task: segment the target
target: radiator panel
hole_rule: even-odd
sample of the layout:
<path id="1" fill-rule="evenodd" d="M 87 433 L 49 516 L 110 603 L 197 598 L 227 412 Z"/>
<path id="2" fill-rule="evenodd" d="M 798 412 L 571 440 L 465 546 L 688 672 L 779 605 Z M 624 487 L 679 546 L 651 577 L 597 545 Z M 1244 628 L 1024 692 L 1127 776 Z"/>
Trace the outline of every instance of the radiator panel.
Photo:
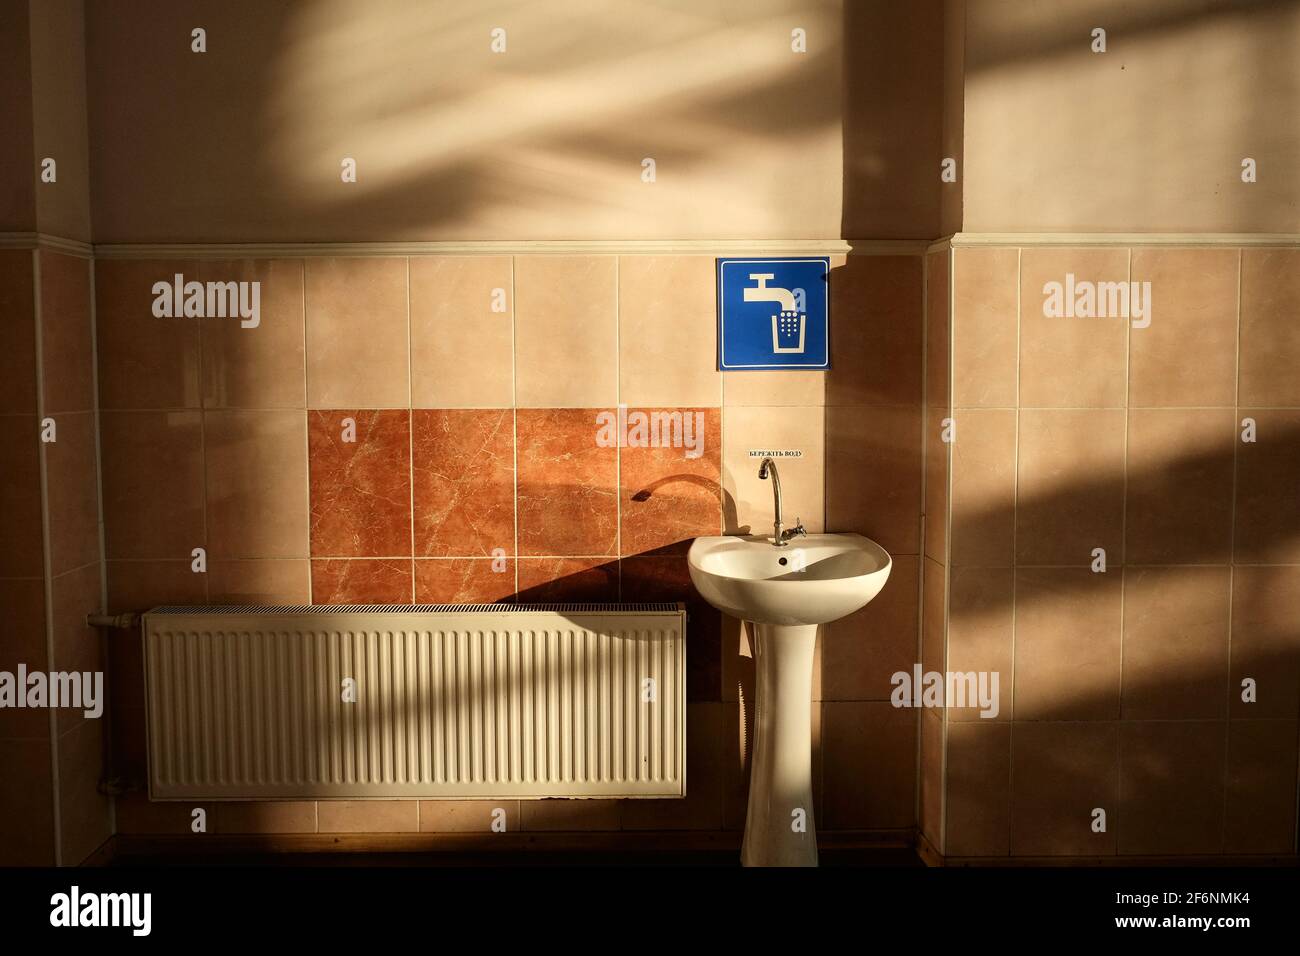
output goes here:
<path id="1" fill-rule="evenodd" d="M 685 794 L 685 613 L 678 604 L 623 605 L 258 607 L 162 607 L 145 614 L 143 628 L 151 799 L 414 798 L 669 797 Z M 344 702 L 345 678 L 353 680 L 354 702 Z M 644 680 L 653 679 L 653 700 L 643 700 Z"/>

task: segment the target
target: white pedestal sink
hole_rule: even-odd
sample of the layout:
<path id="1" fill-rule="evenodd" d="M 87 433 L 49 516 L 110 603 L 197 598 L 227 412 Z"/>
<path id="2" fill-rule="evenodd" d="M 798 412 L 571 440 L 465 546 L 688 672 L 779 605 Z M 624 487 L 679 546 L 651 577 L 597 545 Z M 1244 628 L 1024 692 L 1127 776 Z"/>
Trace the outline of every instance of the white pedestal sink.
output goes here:
<path id="1" fill-rule="evenodd" d="M 756 694 L 755 739 L 742 861 L 745 866 L 816 866 L 817 852 L 811 780 L 811 700 L 813 659 L 818 626 L 851 614 L 873 599 L 886 582 L 892 563 L 889 555 L 875 542 L 856 534 L 813 534 L 777 548 L 772 536 L 721 536 L 696 538 L 688 554 L 689 573 L 697 590 L 713 607 L 750 623 L 755 640 Z"/>

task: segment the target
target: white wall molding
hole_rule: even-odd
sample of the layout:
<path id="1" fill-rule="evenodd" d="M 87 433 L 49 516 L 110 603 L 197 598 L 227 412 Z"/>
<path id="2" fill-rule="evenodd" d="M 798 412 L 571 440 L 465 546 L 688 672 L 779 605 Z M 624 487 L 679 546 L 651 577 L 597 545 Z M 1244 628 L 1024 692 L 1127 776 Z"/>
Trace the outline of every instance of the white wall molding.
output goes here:
<path id="1" fill-rule="evenodd" d="M 338 243 L 167 243 L 93 244 L 36 232 L 0 232 L 0 249 L 43 249 L 86 258 L 123 259 L 219 259 L 406 256 L 542 255 L 922 255 L 939 249 L 988 246 L 1013 247 L 1046 246 L 1087 247 L 1169 246 L 1184 247 L 1300 247 L 1300 234 L 1200 233 L 958 233 L 932 240 L 783 239 L 761 240 L 560 240 L 416 241 Z"/>
<path id="2" fill-rule="evenodd" d="M 953 247 L 992 246 L 1015 247 L 1039 246 L 1090 247 L 1170 246 L 1186 247 L 1300 246 L 1300 233 L 1267 234 L 1263 233 L 957 233 L 950 238 Z"/>
<path id="3" fill-rule="evenodd" d="M 95 258 L 285 258 L 316 257 L 524 255 L 744 255 L 922 255 L 927 244 L 926 240 L 823 240 L 776 239 L 770 240 L 591 240 L 473 241 L 455 242 L 433 241 L 332 243 L 217 243 L 101 244 L 95 246 Z"/>
<path id="4" fill-rule="evenodd" d="M 31 249 L 40 248 L 84 258 L 93 258 L 95 248 L 89 243 L 36 232 L 0 232 L 0 249 Z"/>

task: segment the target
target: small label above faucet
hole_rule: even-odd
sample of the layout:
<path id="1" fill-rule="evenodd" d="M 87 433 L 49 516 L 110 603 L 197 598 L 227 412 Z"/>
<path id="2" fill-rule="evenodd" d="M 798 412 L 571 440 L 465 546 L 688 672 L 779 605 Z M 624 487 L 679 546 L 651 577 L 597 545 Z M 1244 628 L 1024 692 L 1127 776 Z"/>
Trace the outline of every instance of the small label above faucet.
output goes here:
<path id="1" fill-rule="evenodd" d="M 774 459 L 787 458 L 799 458 L 803 457 L 803 451 L 798 449 L 774 450 L 752 449 L 748 451 L 749 458 L 770 458 Z"/>

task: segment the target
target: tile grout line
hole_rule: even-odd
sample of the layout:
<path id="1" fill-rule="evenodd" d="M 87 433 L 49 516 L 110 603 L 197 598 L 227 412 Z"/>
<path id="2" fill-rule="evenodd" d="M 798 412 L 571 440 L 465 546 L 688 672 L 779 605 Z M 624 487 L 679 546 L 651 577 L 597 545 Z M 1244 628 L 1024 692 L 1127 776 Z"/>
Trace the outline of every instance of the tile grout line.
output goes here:
<path id="1" fill-rule="evenodd" d="M 104 514 L 102 445 L 102 422 L 100 404 L 97 295 L 94 259 L 90 258 L 86 261 L 89 280 L 88 302 L 90 323 L 92 414 L 95 463 L 96 508 L 98 556 L 100 571 L 100 607 L 106 614 L 109 609 L 108 564 L 106 549 L 106 524 Z M 97 632 L 101 653 L 101 663 L 111 684 L 111 655 L 107 639 L 101 632 Z M 107 799 L 109 814 L 110 835 L 117 833 L 117 798 L 110 795 Z M 110 737 L 105 750 L 111 757 L 113 749 L 110 719 L 103 729 Z"/>
<path id="2" fill-rule="evenodd" d="M 1130 421 L 1132 406 L 1132 380 L 1131 359 L 1133 326 L 1130 316 L 1125 316 L 1125 339 L 1124 372 L 1125 390 L 1121 493 L 1121 527 L 1120 531 L 1119 658 L 1115 772 L 1116 796 L 1115 817 L 1112 823 L 1122 823 L 1123 785 L 1124 652 L 1124 636 L 1127 611 L 1126 604 L 1126 587 L 1129 570 L 1127 560 L 1127 509 Z M 1126 249 L 1126 265 L 1128 286 L 1131 296 L 1133 276 L 1132 247 Z M 1111 856 L 1120 856 L 1119 829 L 1115 833 L 1115 848 Z"/>
<path id="3" fill-rule="evenodd" d="M 308 338 L 308 287 L 306 259 L 299 259 L 302 281 L 302 307 L 303 385 L 304 440 L 303 449 L 307 482 L 307 507 L 308 529 L 307 552 L 307 595 L 309 603 L 315 603 L 314 579 L 312 559 L 312 510 L 310 437 L 311 419 L 313 412 L 310 402 Z"/>
<path id="4" fill-rule="evenodd" d="M 407 278 L 406 284 L 407 304 L 407 469 L 408 489 L 411 494 L 411 509 L 408 513 L 409 523 L 411 530 L 411 604 L 416 605 L 420 595 L 416 593 L 415 572 L 415 370 L 415 355 L 412 350 L 411 313 L 411 256 L 406 256 Z M 420 800 L 415 800 L 415 831 L 420 833 Z M 316 812 L 320 814 L 320 804 L 316 803 Z"/>
<path id="5" fill-rule="evenodd" d="M 618 431 L 615 449 L 615 485 L 614 492 L 616 515 L 615 529 L 616 533 L 615 557 L 617 582 L 617 600 L 622 601 L 623 582 L 622 540 L 621 535 L 623 519 L 621 473 L 621 465 L 625 442 L 624 425 L 622 421 L 621 364 L 621 256 L 613 256 L 615 273 L 614 292 L 615 308 L 614 321 L 615 417 Z"/>
<path id="6" fill-rule="evenodd" d="M 1126 592 L 1128 580 L 1127 529 L 1127 506 L 1130 428 L 1132 389 L 1132 365 L 1131 360 L 1133 328 L 1131 318 L 1125 317 L 1125 342 L 1124 375 L 1125 385 L 1124 426 L 1122 446 L 1121 511 L 1121 522 L 1119 548 L 1120 564 L 1120 591 L 1119 611 L 1120 615 L 1118 693 L 1118 720 L 1124 719 L 1124 639 L 1126 620 Z M 1131 294 L 1133 279 L 1132 248 L 1127 251 L 1127 281 Z"/>
<path id="7" fill-rule="evenodd" d="M 511 332 L 511 391 L 513 478 L 513 494 L 512 498 L 514 522 L 514 540 L 512 560 L 514 583 L 514 596 L 518 598 L 520 585 L 519 507 L 518 412 L 517 377 L 518 373 L 517 354 L 517 345 L 516 256 L 510 256 L 510 310 Z"/>
<path id="8" fill-rule="evenodd" d="M 408 486 L 409 500 L 408 523 L 410 550 L 411 598 L 413 604 L 417 603 L 416 568 L 414 482 L 414 459 L 413 442 L 414 424 L 412 330 L 410 300 L 410 256 L 404 258 L 405 268 L 405 289 L 407 336 L 407 365 L 408 387 L 407 409 L 408 441 Z M 417 804 L 417 829 L 418 827 L 418 802 Z"/>
<path id="9" fill-rule="evenodd" d="M 41 433 L 45 416 L 45 391 L 44 346 L 42 324 L 43 299 L 42 292 L 42 273 L 39 249 L 32 249 L 34 345 L 36 381 L 36 421 L 37 427 L 39 491 L 41 506 L 42 566 L 46 671 L 55 670 L 54 604 L 53 595 L 47 449 Z M 61 783 L 59 752 L 58 713 L 55 708 L 48 709 L 50 771 L 54 862 L 56 866 L 63 866 Z"/>
<path id="10" fill-rule="evenodd" d="M 1240 421 L 1240 366 L 1242 319 L 1242 292 L 1244 265 L 1244 250 L 1238 249 L 1235 353 L 1234 370 L 1234 419 L 1232 423 L 1233 465 L 1230 507 L 1228 566 L 1227 664 L 1228 670 L 1227 693 L 1224 716 L 1224 770 L 1220 852 L 1227 852 L 1227 834 L 1231 741 L 1233 685 L 1232 676 L 1232 639 L 1234 619 L 1233 612 L 1235 585 L 1236 502 L 1237 497 L 1240 437 L 1237 433 Z M 1296 798 L 1300 801 L 1300 790 Z M 1295 836 L 1293 832 L 1293 849 Z"/>
<path id="11" fill-rule="evenodd" d="M 919 523 L 917 592 L 918 598 L 915 649 L 917 662 L 922 660 L 925 611 L 924 599 L 925 545 L 928 520 L 927 503 L 929 459 L 928 448 L 928 404 L 929 378 L 928 372 L 929 304 L 928 280 L 929 276 L 929 253 L 921 261 L 921 412 L 920 416 L 921 448 L 921 514 Z M 918 707 L 915 722 L 916 742 L 914 748 L 915 773 L 914 782 L 913 816 L 918 832 L 923 831 L 921 799 L 921 788 L 924 769 L 923 764 L 922 736 L 924 732 L 923 711 Z"/>
<path id="12" fill-rule="evenodd" d="M 1008 732 L 1008 779 L 1007 802 L 1008 815 L 1007 856 L 1012 856 L 1012 836 L 1015 825 L 1014 805 L 1015 781 L 1014 738 L 1015 723 L 1017 623 L 1018 531 L 1020 410 L 1021 344 L 1023 273 L 1023 248 L 1017 247 L 1016 312 L 1016 371 L 1015 384 L 1016 408 L 1014 417 L 1015 431 L 1013 458 L 1012 552 L 1010 558 L 1011 596 L 1011 713 Z"/>
<path id="13" fill-rule="evenodd" d="M 946 252 L 946 266 L 947 284 L 945 300 L 946 320 L 946 366 L 943 371 L 946 379 L 946 416 L 953 427 L 945 454 L 945 498 L 943 519 L 945 528 L 943 575 L 942 670 L 947 673 L 951 612 L 951 577 L 953 548 L 952 527 L 953 469 L 955 446 L 958 436 L 953 406 L 955 387 L 955 317 L 956 249 L 950 246 Z M 941 853 L 947 853 L 949 741 L 950 723 L 946 701 L 941 713 L 941 820 L 940 829 Z"/>

